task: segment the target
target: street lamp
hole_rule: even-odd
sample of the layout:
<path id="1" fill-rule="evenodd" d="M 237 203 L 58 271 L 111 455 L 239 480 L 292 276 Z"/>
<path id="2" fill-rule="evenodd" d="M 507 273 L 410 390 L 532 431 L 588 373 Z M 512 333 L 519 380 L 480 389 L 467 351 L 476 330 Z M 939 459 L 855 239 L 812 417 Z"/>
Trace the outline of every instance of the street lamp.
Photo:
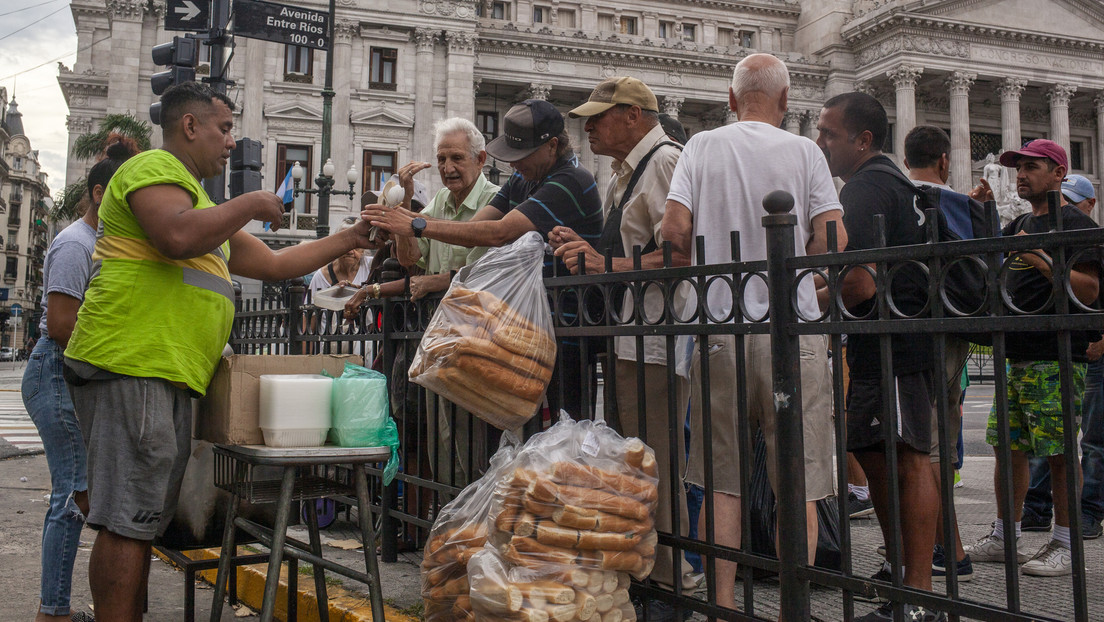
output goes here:
<path id="1" fill-rule="evenodd" d="M 349 187 L 348 191 L 334 190 L 334 178 L 335 166 L 330 158 L 327 158 L 318 177 L 314 179 L 317 189 L 301 189 L 300 184 L 306 172 L 297 160 L 294 164 L 291 173 L 294 186 L 294 196 L 298 197 L 302 194 L 317 194 L 319 198 L 319 207 L 316 225 L 316 237 L 321 238 L 328 236 L 329 198 L 332 195 L 354 196 L 354 187 L 358 179 L 359 175 L 355 165 L 351 165 L 345 176 Z"/>

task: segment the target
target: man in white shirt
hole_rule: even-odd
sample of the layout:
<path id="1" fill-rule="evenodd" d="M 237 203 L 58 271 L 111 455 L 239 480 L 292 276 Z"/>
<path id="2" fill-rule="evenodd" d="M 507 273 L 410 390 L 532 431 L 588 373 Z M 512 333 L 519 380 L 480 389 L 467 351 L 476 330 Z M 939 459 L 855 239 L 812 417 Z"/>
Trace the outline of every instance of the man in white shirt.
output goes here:
<path id="1" fill-rule="evenodd" d="M 659 120 L 657 98 L 647 85 L 633 77 L 612 77 L 598 84 L 586 102 L 567 113 L 570 118 L 586 117 L 585 128 L 593 153 L 614 157 L 614 175 L 603 201 L 605 223 L 597 249 L 566 227 L 555 227 L 548 238 L 573 275 L 579 272 L 579 255 L 583 254 L 587 274 L 606 272 L 606 256 L 612 257 L 612 272 L 633 271 L 633 247 L 642 247 L 641 267 L 645 269 L 663 267 L 661 225 L 672 176 L 682 148 L 668 138 Z M 678 505 L 682 535 L 687 535 L 688 518 L 683 494 L 672 494 L 672 484 L 669 480 L 671 436 L 675 436 L 678 469 L 685 463 L 682 435 L 687 399 L 684 381 L 676 376 L 675 385 L 669 385 L 666 340 L 662 337 L 645 337 L 642 356 L 637 354 L 635 337 L 616 337 L 614 373 L 617 414 L 622 434 L 640 437 L 646 430 L 645 442 L 655 450 L 660 480 L 655 528 L 668 533 L 672 532 L 672 502 Z M 672 548 L 660 546 L 650 579 L 671 589 L 675 573 L 682 578 L 692 569 L 683 559 L 676 570 Z M 648 288 L 641 311 L 649 322 L 660 320 L 664 311 L 663 293 L 656 288 Z M 676 618 L 669 604 L 653 599 L 646 604 L 649 620 L 663 621 Z M 631 298 L 625 297 L 621 321 L 632 325 L 633 310 Z M 680 288 L 674 296 L 673 308 L 681 308 L 686 300 L 686 288 Z M 689 257 L 677 252 L 672 265 L 689 265 Z M 677 394 L 673 411 L 669 409 L 668 394 L 673 389 Z M 644 385 L 638 386 L 638 363 L 643 363 Z M 683 579 L 683 588 L 693 588 L 693 582 Z M 643 406 L 644 425 L 640 420 L 640 402 Z"/>
<path id="2" fill-rule="evenodd" d="M 785 190 L 795 198 L 793 212 L 797 219 L 795 253 L 799 256 L 823 253 L 827 250 L 827 223 L 835 221 L 839 248 L 845 247 L 847 237 L 842 225 L 842 212 L 824 155 L 812 141 L 779 129 L 787 108 L 789 77 L 785 63 L 768 54 L 753 54 L 737 64 L 729 94 L 729 106 L 739 116 L 740 122 L 694 135 L 687 144 L 673 177 L 661 233 L 680 252 L 689 255 L 693 238 L 705 237 L 705 263 L 729 263 L 730 231 L 741 232 L 741 260 L 750 261 L 766 259 L 766 237 L 761 224 L 763 197 L 774 190 Z M 705 468 L 713 468 L 714 528 L 718 545 L 739 546 L 741 539 L 741 507 L 737 413 L 746 410 L 759 422 L 767 444 L 768 476 L 777 483 L 775 427 L 769 335 L 750 335 L 744 338 L 744 360 L 736 360 L 734 334 L 709 336 L 710 405 L 712 464 L 704 464 L 700 359 L 696 356 L 691 369 L 691 448 L 686 480 L 704 486 Z M 832 389 L 824 335 L 801 337 L 801 368 L 809 563 L 814 559 L 818 530 L 815 502 L 834 495 L 833 462 Z M 768 293 L 764 280 L 751 278 L 743 292 L 744 309 L 732 309 L 733 296 L 729 288 L 712 286 L 707 293 L 707 304 L 714 317 L 723 318 L 734 312 L 733 322 L 755 322 L 767 317 Z M 735 563 L 717 559 L 717 604 L 735 609 Z M 799 313 L 810 319 L 820 316 L 812 279 L 804 279 L 797 289 Z M 736 378 L 746 372 L 748 404 L 739 403 Z"/>

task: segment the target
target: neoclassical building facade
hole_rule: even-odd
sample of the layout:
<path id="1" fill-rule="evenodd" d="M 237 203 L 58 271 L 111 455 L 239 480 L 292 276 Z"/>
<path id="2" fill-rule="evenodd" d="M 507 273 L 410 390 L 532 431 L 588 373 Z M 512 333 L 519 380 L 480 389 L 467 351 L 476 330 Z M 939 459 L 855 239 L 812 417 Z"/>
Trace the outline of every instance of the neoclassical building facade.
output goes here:
<path id="1" fill-rule="evenodd" d="M 337 0 L 334 42 L 332 158 L 339 173 L 353 167 L 360 173 L 355 193 L 374 188 L 407 160 L 432 161 L 432 125 L 438 119 L 459 115 L 472 120 L 490 137 L 498 134 L 501 117 L 516 102 L 531 97 L 549 100 L 565 111 L 585 100 L 594 85 L 607 76 L 634 75 L 653 87 L 663 110 L 681 119 L 690 134 L 735 120 L 727 108 L 727 89 L 735 63 L 753 51 L 769 51 L 786 61 L 793 77 L 785 129 L 813 138 L 820 106 L 829 96 L 855 89 L 870 92 L 887 106 L 894 131 L 885 148 L 899 159 L 905 133 L 916 124 L 934 124 L 949 131 L 953 143 L 951 184 L 964 189 L 979 176 L 985 156 L 1038 137 L 1052 138 L 1070 149 L 1072 169 L 1099 185 L 1104 167 L 1104 10 L 1099 0 L 635 0 L 560 1 L 554 0 Z M 264 145 L 264 188 L 275 189 L 292 163 L 299 160 L 315 176 L 320 168 L 325 52 L 238 37 L 227 73 L 237 82 L 228 92 L 238 105 L 236 135 L 259 139 Z M 70 140 L 91 129 L 104 114 L 131 111 L 144 119 L 153 97 L 148 80 L 155 71 L 149 49 L 174 35 L 163 30 L 166 0 L 73 0 L 71 5 L 78 33 L 78 55 L 73 67 L 59 66 L 59 81 L 69 104 Z M 590 152 L 581 120 L 567 121 L 580 160 L 604 184 L 610 177 L 609 161 Z M 300 228 L 274 236 L 309 236 L 314 228 L 310 197 L 297 204 Z M 331 224 L 355 205 L 345 197 L 334 197 Z M 70 159 L 66 183 L 83 176 L 87 163 Z M 325 11 L 324 0 L 295 0 L 294 4 Z M 435 175 L 422 173 L 431 190 L 441 187 Z M 509 166 L 491 161 L 492 174 Z"/>

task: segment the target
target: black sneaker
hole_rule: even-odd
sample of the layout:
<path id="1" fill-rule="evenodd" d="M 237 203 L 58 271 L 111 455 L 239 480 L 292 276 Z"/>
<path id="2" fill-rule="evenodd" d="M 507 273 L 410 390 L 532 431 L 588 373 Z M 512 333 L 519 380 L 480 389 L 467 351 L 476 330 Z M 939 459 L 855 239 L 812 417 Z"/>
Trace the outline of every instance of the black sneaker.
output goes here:
<path id="1" fill-rule="evenodd" d="M 94 617 L 90 614 L 86 612 L 78 612 L 71 615 L 71 622 L 95 622 Z"/>
<path id="2" fill-rule="evenodd" d="M 1024 511 L 1021 522 L 1021 531 L 1043 532 L 1051 531 L 1051 518 L 1041 516 L 1032 512 Z"/>
<path id="3" fill-rule="evenodd" d="M 1104 530 L 1102 527 L 1101 522 L 1093 520 L 1088 517 L 1082 517 L 1082 538 L 1085 540 L 1090 540 L 1099 538 Z"/>
<path id="4" fill-rule="evenodd" d="M 645 601 L 634 600 L 633 604 L 637 620 L 642 622 L 646 619 L 649 622 L 683 622 L 689 619 L 693 614 L 693 610 L 682 608 L 680 617 L 676 612 L 676 608 L 672 605 L 664 601 L 653 599 Z M 645 619 L 645 607 L 647 616 Z"/>
<path id="5" fill-rule="evenodd" d="M 884 562 L 881 568 L 875 573 L 871 575 L 870 580 L 888 583 L 892 582 L 892 575 L 888 562 Z M 882 603 L 887 602 L 888 599 L 876 593 L 871 597 L 856 592 L 853 596 L 855 600 L 867 602 L 877 602 Z"/>
<path id="6" fill-rule="evenodd" d="M 919 622 L 946 622 L 947 618 L 945 613 L 928 610 L 923 607 L 904 605 L 905 620 Z M 874 611 L 860 617 L 855 618 L 855 622 L 893 622 L 893 603 L 886 603 Z"/>
<path id="7" fill-rule="evenodd" d="M 847 505 L 850 519 L 854 519 L 869 516 L 874 513 L 874 507 L 870 499 L 861 500 L 852 492 L 848 492 Z"/>
<path id="8" fill-rule="evenodd" d="M 945 581 L 947 574 L 945 563 L 945 553 L 942 545 L 936 545 L 933 552 L 932 573 L 932 581 Z M 973 576 L 973 569 L 970 557 L 966 555 L 963 560 L 956 562 L 956 573 L 959 582 L 966 582 L 972 580 Z"/>

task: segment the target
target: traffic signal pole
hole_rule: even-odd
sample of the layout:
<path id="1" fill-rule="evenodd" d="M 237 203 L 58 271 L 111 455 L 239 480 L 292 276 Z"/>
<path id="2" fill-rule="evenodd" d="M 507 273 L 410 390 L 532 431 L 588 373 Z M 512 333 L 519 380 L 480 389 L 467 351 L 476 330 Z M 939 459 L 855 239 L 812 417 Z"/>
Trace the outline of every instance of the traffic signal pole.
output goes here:
<path id="1" fill-rule="evenodd" d="M 225 47 L 230 14 L 230 0 L 211 0 L 211 26 L 207 43 L 210 47 L 210 58 L 211 72 L 209 78 L 205 79 L 219 94 L 226 94 L 227 85 L 233 83 L 225 77 Z M 208 195 L 215 204 L 220 204 L 226 200 L 225 193 L 226 184 L 224 171 L 218 175 L 204 180 L 203 185 Z"/>

